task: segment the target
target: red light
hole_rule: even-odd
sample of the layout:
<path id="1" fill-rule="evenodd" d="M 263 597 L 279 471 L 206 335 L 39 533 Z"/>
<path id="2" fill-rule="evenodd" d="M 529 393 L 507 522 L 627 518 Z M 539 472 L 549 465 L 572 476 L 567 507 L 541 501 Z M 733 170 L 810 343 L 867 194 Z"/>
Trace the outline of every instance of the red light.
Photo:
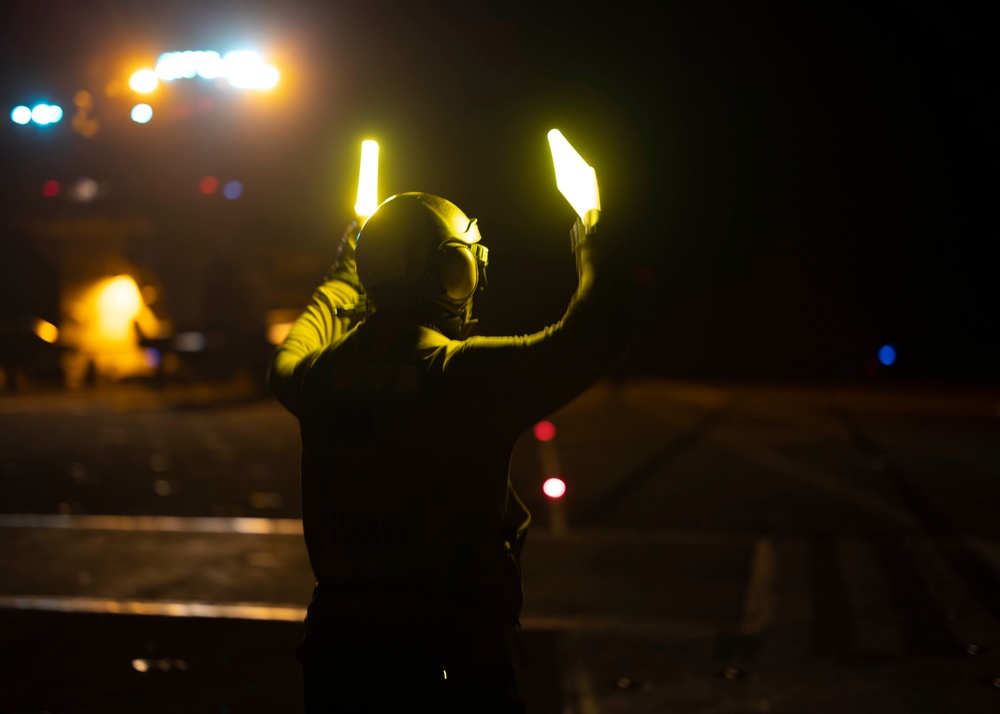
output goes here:
<path id="1" fill-rule="evenodd" d="M 550 498 L 555 499 L 561 498 L 566 493 L 566 485 L 564 481 L 558 478 L 553 477 L 546 480 L 543 484 L 542 489 L 544 494 Z"/>
<path id="2" fill-rule="evenodd" d="M 49 197 L 55 197 L 60 192 L 60 183 L 55 180 L 48 180 L 43 183 L 42 191 L 44 196 Z"/>
<path id="3" fill-rule="evenodd" d="M 556 434 L 556 429 L 553 423 L 549 421 L 541 421 L 536 424 L 533 431 L 535 438 L 540 441 L 547 442 L 553 440 Z"/>
<path id="4" fill-rule="evenodd" d="M 207 195 L 215 193 L 218 189 L 219 182 L 217 178 L 213 176 L 205 176 L 200 182 L 199 189 L 202 193 Z"/>

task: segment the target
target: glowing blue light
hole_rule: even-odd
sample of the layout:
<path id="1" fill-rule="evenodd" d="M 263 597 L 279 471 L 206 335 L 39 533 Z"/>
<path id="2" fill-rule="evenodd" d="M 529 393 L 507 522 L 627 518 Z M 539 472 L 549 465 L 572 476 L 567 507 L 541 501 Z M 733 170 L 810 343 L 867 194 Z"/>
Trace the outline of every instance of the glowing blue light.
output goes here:
<path id="1" fill-rule="evenodd" d="M 63 115 L 63 111 L 61 107 L 57 105 L 49 105 L 50 112 L 49 121 L 51 123 L 58 123 L 62 119 Z"/>
<path id="2" fill-rule="evenodd" d="M 140 124 L 144 124 L 150 121 L 153 115 L 153 111 L 150 105 L 142 103 L 134 106 L 131 111 L 131 116 L 132 120 Z"/>
<path id="3" fill-rule="evenodd" d="M 144 358 L 148 367 L 155 369 L 161 364 L 161 353 L 156 348 L 148 348 L 144 350 Z"/>
<path id="4" fill-rule="evenodd" d="M 220 77 L 224 71 L 224 66 L 222 58 L 218 52 L 212 51 L 209 51 L 200 53 L 200 58 L 198 62 L 197 75 L 205 79 L 214 79 Z"/>
<path id="5" fill-rule="evenodd" d="M 878 359 L 881 364 L 885 366 L 891 366 L 896 360 L 896 351 L 892 346 L 887 344 L 881 347 L 878 352 Z"/>
<path id="6" fill-rule="evenodd" d="M 199 77 L 209 80 L 225 77 L 235 87 L 243 89 L 271 89 L 279 82 L 279 71 L 274 67 L 264 63 L 261 57 L 255 52 L 247 50 L 230 51 L 223 56 L 214 51 L 190 51 L 168 52 L 160 55 L 155 66 L 155 74 L 160 80 L 169 81 Z"/>
<path id="7" fill-rule="evenodd" d="M 21 105 L 14 108 L 11 113 L 11 120 L 18 124 L 25 125 L 31 121 L 32 114 L 31 109 L 23 105 Z"/>
<path id="8" fill-rule="evenodd" d="M 37 104 L 31 111 L 31 117 L 34 122 L 39 125 L 46 125 L 52 122 L 53 112 L 53 108 L 47 104 Z"/>
<path id="9" fill-rule="evenodd" d="M 226 199 L 233 200 L 237 199 L 243 194 L 243 187 L 240 181 L 233 180 L 226 183 L 223 189 L 223 194 Z"/>

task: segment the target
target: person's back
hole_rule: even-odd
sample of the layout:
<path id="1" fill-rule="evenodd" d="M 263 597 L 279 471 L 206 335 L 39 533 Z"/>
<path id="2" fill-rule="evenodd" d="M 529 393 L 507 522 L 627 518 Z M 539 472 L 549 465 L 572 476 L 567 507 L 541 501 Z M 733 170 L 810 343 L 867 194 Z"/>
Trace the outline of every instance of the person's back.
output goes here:
<path id="1" fill-rule="evenodd" d="M 480 246 L 478 226 L 449 202 L 426 194 L 401 194 L 383 203 L 358 236 L 357 264 L 375 312 L 344 335 L 322 334 L 315 314 L 330 310 L 330 289 L 318 297 L 278 351 L 271 379 L 276 394 L 299 417 L 302 437 L 303 516 L 306 542 L 317 583 L 300 654 L 306 674 L 307 699 L 344 703 L 349 692 L 365 702 L 382 695 L 367 673 L 392 680 L 408 676 L 403 692 L 388 690 L 406 700 L 418 690 L 436 698 L 438 712 L 451 704 L 463 711 L 519 711 L 517 684 L 507 651 L 508 639 L 517 626 L 522 597 L 519 557 L 529 516 L 509 484 L 507 466 L 516 440 L 533 424 L 573 398 L 608 371 L 624 347 L 626 332 L 616 312 L 629 283 L 613 246 L 598 258 L 595 236 L 588 236 L 580 250 L 581 286 L 562 321 L 538 333 L 522 337 L 464 337 L 470 325 L 472 295 L 484 276 L 486 251 Z M 331 687 L 309 685 L 333 670 L 341 672 Z M 353 700 L 347 711 L 361 711 L 359 700 Z M 350 677 L 369 682 L 359 690 Z"/>

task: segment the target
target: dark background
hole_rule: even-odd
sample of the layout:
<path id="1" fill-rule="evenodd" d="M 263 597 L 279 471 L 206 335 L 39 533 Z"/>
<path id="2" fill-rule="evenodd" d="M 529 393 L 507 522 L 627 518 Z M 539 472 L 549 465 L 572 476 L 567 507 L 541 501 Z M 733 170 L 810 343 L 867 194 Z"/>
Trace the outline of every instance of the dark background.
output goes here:
<path id="1" fill-rule="evenodd" d="M 232 313 L 301 306 L 332 258 L 335 240 L 352 214 L 360 139 L 376 138 L 381 146 L 380 197 L 412 189 L 441 194 L 478 218 L 491 253 L 490 287 L 476 303 L 484 334 L 533 331 L 559 318 L 575 282 L 567 235 L 573 216 L 554 184 L 545 132 L 557 126 L 598 171 L 603 207 L 601 229 L 629 242 L 637 265 L 635 311 L 641 327 L 621 369 L 628 373 L 704 378 L 837 378 L 996 382 L 998 375 L 995 264 L 988 246 L 996 234 L 986 202 L 994 154 L 985 126 L 993 120 L 986 3 L 910 4 L 880 2 L 611 4 L 478 2 L 6 2 L 0 12 L 2 306 L 5 316 L 30 311 L 55 318 L 65 247 L 40 247 L 26 227 L 37 218 L 99 214 L 150 217 L 154 230 L 128 241 L 127 256 L 164 289 L 163 310 L 183 329 L 218 320 L 218 292 L 228 294 Z M 125 98 L 102 95 L 106 83 L 169 50 L 238 48 L 256 47 L 283 71 L 273 97 L 223 96 L 194 83 L 162 87 L 155 121 L 143 127 L 126 120 Z M 10 108 L 44 97 L 68 107 L 81 87 L 94 91 L 106 120 L 98 137 L 84 140 L 63 123 L 40 132 L 8 121 Z M 89 174 L 106 186 L 101 200 L 84 206 L 45 199 L 38 188 L 48 178 L 67 180 Z M 238 201 L 206 201 L 195 188 L 206 173 L 243 180 L 247 193 Z M 886 342 L 897 347 L 898 362 L 873 370 L 875 353 Z M 184 103 L 194 116 L 170 113 Z"/>

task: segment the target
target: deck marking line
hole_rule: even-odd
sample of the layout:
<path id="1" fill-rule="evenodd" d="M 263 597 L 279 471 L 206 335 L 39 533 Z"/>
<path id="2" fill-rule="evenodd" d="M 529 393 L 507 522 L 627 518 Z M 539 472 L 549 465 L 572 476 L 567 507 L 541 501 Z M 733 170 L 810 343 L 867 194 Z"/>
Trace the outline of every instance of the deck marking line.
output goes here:
<path id="1" fill-rule="evenodd" d="M 744 635 L 760 635 L 766 628 L 772 616 L 774 599 L 773 588 L 776 560 L 774 544 L 770 538 L 762 537 L 756 541 L 751 558 L 750 575 L 743 611 L 740 633 Z"/>
<path id="2" fill-rule="evenodd" d="M 301 519 L 241 517 L 194 517 L 94 515 L 30 514 L 0 514 L 0 527 L 41 528 L 57 529 L 168 532 L 230 533 L 257 534 L 301 535 L 303 531 Z"/>

